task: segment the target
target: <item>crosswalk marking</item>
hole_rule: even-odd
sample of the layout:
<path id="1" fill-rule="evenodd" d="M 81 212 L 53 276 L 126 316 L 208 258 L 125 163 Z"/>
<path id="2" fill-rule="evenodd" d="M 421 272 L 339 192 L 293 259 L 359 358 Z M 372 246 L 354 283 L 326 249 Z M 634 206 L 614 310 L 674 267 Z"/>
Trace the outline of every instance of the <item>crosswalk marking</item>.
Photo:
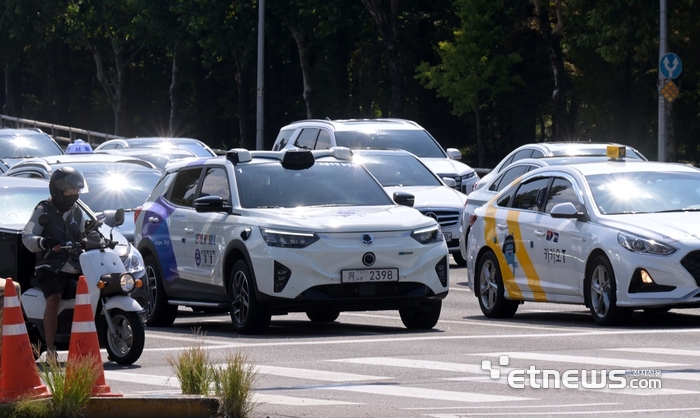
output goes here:
<path id="1" fill-rule="evenodd" d="M 660 368 L 665 367 L 687 366 L 689 364 L 647 361 L 636 359 L 631 360 L 625 359 L 582 356 L 552 354 L 546 353 L 506 352 L 500 352 L 498 353 L 482 353 L 468 354 L 473 356 L 488 357 L 498 357 L 503 355 L 507 355 L 512 359 L 520 359 L 555 362 L 560 362 L 606 366 L 627 367 L 633 369 Z"/>
<path id="2" fill-rule="evenodd" d="M 437 390 L 426 388 L 412 387 L 408 387 L 400 385 L 345 385 L 341 386 L 327 386 L 318 389 L 358 392 L 379 395 L 398 396 L 403 397 L 471 403 L 514 401 L 536 400 L 539 398 L 531 398 L 478 393 Z"/>
<path id="3" fill-rule="evenodd" d="M 605 349 L 608 351 L 629 352 L 640 353 L 657 354 L 668 355 L 691 356 L 700 357 L 700 350 L 679 349 L 669 348 L 662 348 L 644 347 L 639 348 L 619 348 Z"/>
<path id="4" fill-rule="evenodd" d="M 446 371 L 464 373 L 472 373 L 483 374 L 488 372 L 483 370 L 480 365 L 434 361 L 430 361 L 410 359 L 383 357 L 368 357 L 364 358 L 335 359 L 329 361 L 361 364 L 370 365 L 388 366 L 434 370 Z"/>
<path id="5" fill-rule="evenodd" d="M 258 365 L 254 367 L 256 372 L 263 374 L 267 374 L 286 377 L 334 382 L 349 382 L 373 380 L 386 380 L 393 379 L 393 377 L 374 376 L 337 372 L 333 372 L 318 370 L 293 368 L 273 366 Z"/>
<path id="6" fill-rule="evenodd" d="M 255 392 L 252 397 L 253 403 L 262 403 L 282 405 L 293 406 L 320 406 L 343 405 L 359 405 L 360 403 L 330 400 L 296 397 L 280 395 L 266 394 Z"/>

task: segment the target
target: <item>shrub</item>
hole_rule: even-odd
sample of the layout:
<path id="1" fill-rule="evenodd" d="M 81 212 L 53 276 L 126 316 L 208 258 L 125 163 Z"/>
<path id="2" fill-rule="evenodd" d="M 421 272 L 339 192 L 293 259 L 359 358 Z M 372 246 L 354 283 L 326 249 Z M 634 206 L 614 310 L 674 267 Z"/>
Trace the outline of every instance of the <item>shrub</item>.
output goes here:
<path id="1" fill-rule="evenodd" d="M 235 354 L 227 353 L 225 367 L 219 367 L 215 374 L 215 393 L 220 398 L 219 411 L 218 411 L 221 416 L 233 418 L 244 418 L 249 416 L 255 406 L 252 400 L 252 387 L 256 379 L 256 374 L 255 367 L 247 362 L 247 356 L 237 353 Z"/>

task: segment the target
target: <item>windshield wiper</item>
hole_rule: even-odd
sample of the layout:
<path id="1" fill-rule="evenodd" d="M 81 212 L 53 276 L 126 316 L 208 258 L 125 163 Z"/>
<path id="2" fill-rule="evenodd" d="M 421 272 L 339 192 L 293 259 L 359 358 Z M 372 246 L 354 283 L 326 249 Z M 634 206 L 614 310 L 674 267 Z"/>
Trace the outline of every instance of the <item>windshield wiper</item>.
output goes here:
<path id="1" fill-rule="evenodd" d="M 680 208 L 676 209 L 673 209 L 660 211 L 654 212 L 657 213 L 663 213 L 682 212 L 691 212 L 700 211 L 700 208 Z"/>
<path id="2" fill-rule="evenodd" d="M 355 206 L 355 204 L 345 203 L 337 203 L 333 204 L 328 204 L 310 205 L 305 206 L 307 207 L 328 207 L 347 206 Z"/>

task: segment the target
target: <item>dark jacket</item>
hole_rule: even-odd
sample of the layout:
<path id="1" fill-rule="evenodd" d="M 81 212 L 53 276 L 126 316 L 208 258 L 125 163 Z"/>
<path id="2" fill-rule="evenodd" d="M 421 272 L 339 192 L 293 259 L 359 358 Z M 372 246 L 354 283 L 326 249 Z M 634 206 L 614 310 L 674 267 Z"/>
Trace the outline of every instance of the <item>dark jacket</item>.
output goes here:
<path id="1" fill-rule="evenodd" d="M 61 271 L 68 262 L 78 270 L 79 264 L 78 254 L 67 250 L 55 251 L 49 248 L 42 248 L 41 241 L 43 237 L 52 238 L 62 244 L 70 242 L 79 242 L 84 226 L 83 214 L 78 205 L 74 205 L 67 213 L 62 213 L 53 205 L 49 199 L 41 202 L 37 205 L 32 216 L 23 231 L 22 238 L 24 245 L 31 251 L 37 253 L 35 269 L 46 269 L 54 273 Z M 37 220 L 44 213 L 50 216 L 51 220 L 48 226 L 42 227 Z"/>

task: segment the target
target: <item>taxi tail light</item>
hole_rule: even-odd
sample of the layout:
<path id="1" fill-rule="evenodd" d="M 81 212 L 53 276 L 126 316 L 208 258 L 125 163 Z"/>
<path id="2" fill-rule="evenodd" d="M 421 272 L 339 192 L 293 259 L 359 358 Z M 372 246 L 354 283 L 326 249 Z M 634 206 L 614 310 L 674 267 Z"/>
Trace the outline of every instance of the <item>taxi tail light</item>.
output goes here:
<path id="1" fill-rule="evenodd" d="M 666 292 L 674 290 L 676 286 L 663 285 L 657 284 L 653 279 L 651 275 L 647 270 L 638 267 L 635 271 L 630 281 L 630 284 L 628 290 L 629 293 L 637 293 L 660 292 Z"/>
<path id="2" fill-rule="evenodd" d="M 140 213 L 143 208 L 143 206 L 138 206 L 138 207 L 134 209 L 134 222 L 135 224 Z"/>
<path id="3" fill-rule="evenodd" d="M 282 264 L 275 261 L 274 264 L 274 292 L 277 293 L 281 292 L 285 287 L 291 275 L 291 270 L 287 267 Z"/>
<path id="4" fill-rule="evenodd" d="M 443 287 L 447 287 L 448 283 L 448 273 L 449 267 L 447 257 L 443 257 L 435 266 L 435 271 Z"/>

